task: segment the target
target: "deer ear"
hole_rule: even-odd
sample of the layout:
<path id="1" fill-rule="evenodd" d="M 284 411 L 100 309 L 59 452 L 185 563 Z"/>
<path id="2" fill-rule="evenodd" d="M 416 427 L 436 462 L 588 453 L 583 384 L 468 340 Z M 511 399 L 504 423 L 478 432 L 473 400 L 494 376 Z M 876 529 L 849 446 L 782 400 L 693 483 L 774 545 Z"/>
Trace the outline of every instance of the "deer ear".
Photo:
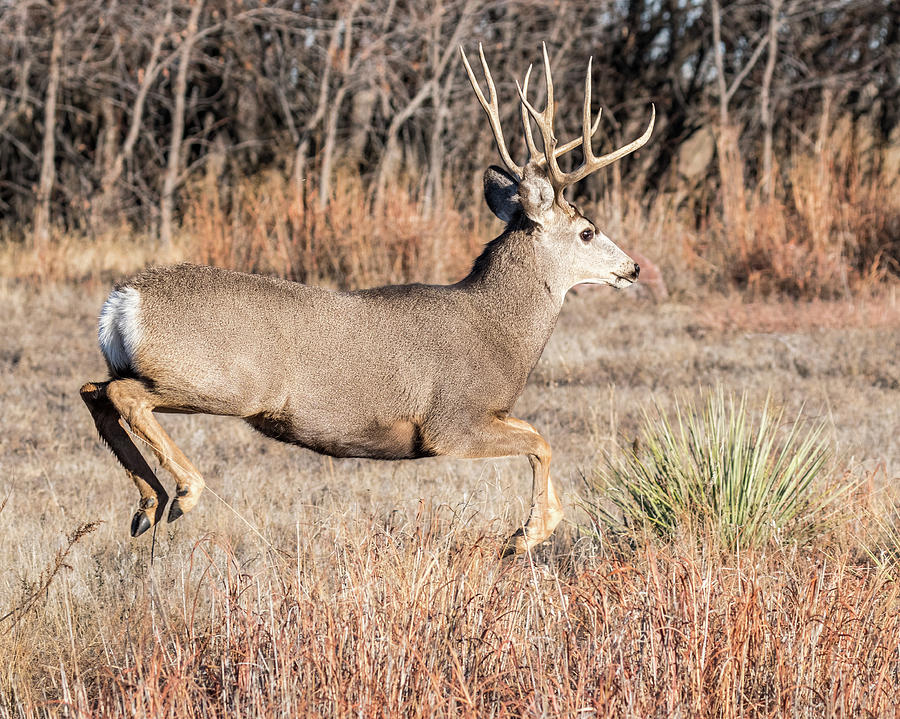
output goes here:
<path id="1" fill-rule="evenodd" d="M 519 183 L 513 176 L 498 166 L 490 166 L 484 173 L 484 190 L 486 202 L 494 214 L 503 221 L 509 223 L 522 208 L 517 195 Z"/>
<path id="2" fill-rule="evenodd" d="M 546 217 L 547 213 L 551 211 L 555 197 L 554 191 L 543 169 L 530 162 L 524 168 L 524 176 L 518 187 L 519 202 L 527 217 L 534 222 L 542 224 Z"/>

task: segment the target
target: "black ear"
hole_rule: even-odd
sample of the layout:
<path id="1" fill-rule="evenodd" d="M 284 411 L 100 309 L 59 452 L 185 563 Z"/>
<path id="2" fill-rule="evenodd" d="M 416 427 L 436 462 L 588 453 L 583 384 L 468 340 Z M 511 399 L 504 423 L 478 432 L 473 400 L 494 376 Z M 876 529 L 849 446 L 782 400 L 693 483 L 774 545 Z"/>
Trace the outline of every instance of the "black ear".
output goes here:
<path id="1" fill-rule="evenodd" d="M 501 220 L 508 223 L 522 209 L 518 196 L 518 181 L 505 170 L 497 166 L 490 166 L 484 173 L 484 191 L 486 201 L 492 212 Z"/>

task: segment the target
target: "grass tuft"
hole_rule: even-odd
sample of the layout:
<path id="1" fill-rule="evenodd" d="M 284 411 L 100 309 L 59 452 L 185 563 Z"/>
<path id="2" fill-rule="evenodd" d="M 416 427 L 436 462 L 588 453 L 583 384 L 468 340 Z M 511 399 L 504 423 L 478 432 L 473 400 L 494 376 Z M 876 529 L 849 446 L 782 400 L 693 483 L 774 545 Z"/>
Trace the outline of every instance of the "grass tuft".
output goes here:
<path id="1" fill-rule="evenodd" d="M 860 535 L 857 540 L 863 552 L 868 558 L 884 575 L 888 581 L 897 582 L 900 578 L 900 498 L 889 484 L 877 492 L 870 492 L 870 500 L 863 505 L 857 527 Z"/>
<path id="2" fill-rule="evenodd" d="M 824 491 L 814 481 L 829 457 L 822 423 L 807 426 L 800 418 L 786 427 L 782 410 L 774 409 L 769 398 L 755 423 L 750 417 L 746 394 L 737 399 L 720 388 L 708 393 L 702 410 L 691 403 L 677 405 L 671 416 L 658 409 L 655 420 L 645 410 L 640 437 L 625 455 L 608 456 L 589 485 L 591 497 L 584 504 L 592 518 L 616 530 L 647 529 L 667 540 L 684 532 L 708 534 L 721 549 L 731 551 L 761 546 L 775 538 L 783 540 L 797 539 L 834 498 L 834 492 Z M 608 510 L 602 500 L 608 499 L 615 509 Z"/>

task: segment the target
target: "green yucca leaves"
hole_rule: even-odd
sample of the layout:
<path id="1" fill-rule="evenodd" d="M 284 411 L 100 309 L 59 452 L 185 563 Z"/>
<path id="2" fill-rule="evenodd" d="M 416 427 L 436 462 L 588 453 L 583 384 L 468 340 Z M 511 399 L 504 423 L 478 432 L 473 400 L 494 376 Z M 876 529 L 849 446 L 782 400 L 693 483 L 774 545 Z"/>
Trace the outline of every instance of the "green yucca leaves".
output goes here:
<path id="1" fill-rule="evenodd" d="M 807 425 L 798 418 L 786 426 L 782 410 L 775 409 L 768 398 L 757 420 L 752 419 L 745 394 L 738 399 L 719 388 L 708 393 L 702 410 L 691 404 L 678 404 L 670 416 L 657 408 L 658 419 L 644 411 L 642 431 L 633 448 L 623 455 L 609 456 L 588 484 L 592 495 L 583 504 L 591 516 L 613 528 L 644 527 L 667 539 L 682 530 L 707 532 L 723 549 L 736 549 L 760 545 L 775 537 L 798 530 L 800 517 L 808 517 L 834 499 L 833 495 L 811 486 L 829 456 L 822 424 Z"/>

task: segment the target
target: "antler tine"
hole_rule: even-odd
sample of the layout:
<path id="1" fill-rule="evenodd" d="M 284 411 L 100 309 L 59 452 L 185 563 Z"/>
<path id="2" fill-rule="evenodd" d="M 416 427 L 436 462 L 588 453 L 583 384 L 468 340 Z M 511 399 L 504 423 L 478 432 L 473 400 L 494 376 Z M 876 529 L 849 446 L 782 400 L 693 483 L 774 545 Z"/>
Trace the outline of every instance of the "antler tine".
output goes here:
<path id="1" fill-rule="evenodd" d="M 520 103 L 521 116 L 529 157 L 529 161 L 535 160 L 541 163 L 542 159 L 534 141 L 531 125 L 529 120 L 528 111 L 525 105 Z M 523 83 L 522 95 L 527 96 L 530 76 L 533 66 L 529 64 Z"/>
<path id="2" fill-rule="evenodd" d="M 613 163 L 643 146 L 651 136 L 655 121 L 655 105 L 651 102 L 651 118 L 646 130 L 639 138 L 607 154 L 595 158 L 590 150 L 590 139 L 585 144 L 585 163 L 574 171 L 566 175 L 566 186 L 576 183 L 596 171 Z"/>
<path id="3" fill-rule="evenodd" d="M 589 60 L 586 74 L 584 98 L 582 122 L 583 148 L 584 161 L 587 165 L 593 158 L 591 136 L 592 136 L 591 125 L 592 57 Z M 602 108 L 600 108 L 597 118 L 598 124 L 602 113 Z"/>
<path id="4" fill-rule="evenodd" d="M 500 123 L 499 108 L 494 82 L 484 55 L 482 44 L 479 42 L 479 54 L 490 97 L 489 101 L 485 99 L 484 95 L 476 79 L 462 46 L 458 46 L 471 84 L 480 103 L 488 116 L 490 124 L 501 159 L 510 171 L 520 179 L 523 175 L 523 168 L 513 162 L 505 144 Z"/>
<path id="5" fill-rule="evenodd" d="M 542 55 L 546 87 L 546 105 L 545 110 L 548 114 L 548 124 L 551 136 L 553 139 L 553 149 L 556 150 L 556 140 L 553 131 L 553 122 L 555 114 L 555 108 L 553 87 L 552 76 L 549 59 L 545 42 L 542 42 Z"/>
<path id="6" fill-rule="evenodd" d="M 555 152 L 557 158 L 578 147 L 583 144 L 583 137 L 579 137 L 574 139 L 563 145 L 558 147 Z M 590 137 L 592 137 L 598 130 L 602 113 L 602 109 L 598 114 L 596 119 L 590 131 Z"/>
<path id="7" fill-rule="evenodd" d="M 594 172 L 637 150 L 649 140 L 655 121 L 655 105 L 651 104 L 651 118 L 647 129 L 641 137 L 624 146 L 598 158 L 593 155 L 590 137 L 594 132 L 589 128 L 591 111 L 592 57 L 588 64 L 585 82 L 585 95 L 582 120 L 584 145 L 584 162 L 580 167 L 566 175 L 566 185 L 574 184 Z M 597 119 L 599 120 L 602 108 Z"/>
<path id="8" fill-rule="evenodd" d="M 558 196 L 564 186 L 565 177 L 557 162 L 557 141 L 553 129 L 554 112 L 552 75 L 545 44 L 542 44 L 547 99 L 547 103 L 543 111 L 539 112 L 531 105 L 517 80 L 516 84 L 521 102 L 537 125 L 543 141 L 543 161 L 539 162 L 540 165 L 546 165 L 551 184 Z"/>

